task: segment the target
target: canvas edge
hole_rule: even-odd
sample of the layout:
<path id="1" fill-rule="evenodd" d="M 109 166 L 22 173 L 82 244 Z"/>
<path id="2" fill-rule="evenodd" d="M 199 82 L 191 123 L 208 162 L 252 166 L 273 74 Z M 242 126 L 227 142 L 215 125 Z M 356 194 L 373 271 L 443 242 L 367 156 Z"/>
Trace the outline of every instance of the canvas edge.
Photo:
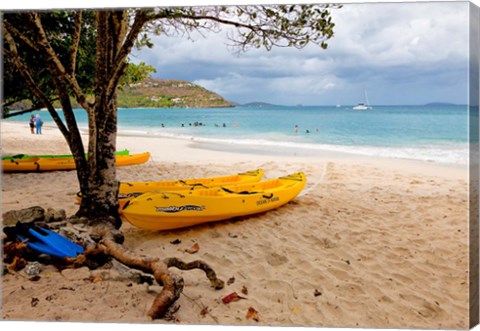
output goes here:
<path id="1" fill-rule="evenodd" d="M 480 78 L 479 74 L 480 60 L 480 8 L 471 2 L 470 4 L 469 63 L 469 118 L 470 162 L 470 175 L 469 224 L 470 231 L 469 236 L 469 311 L 469 327 L 472 328 L 479 324 L 479 179 L 480 175 L 479 160 L 479 108 Z"/>

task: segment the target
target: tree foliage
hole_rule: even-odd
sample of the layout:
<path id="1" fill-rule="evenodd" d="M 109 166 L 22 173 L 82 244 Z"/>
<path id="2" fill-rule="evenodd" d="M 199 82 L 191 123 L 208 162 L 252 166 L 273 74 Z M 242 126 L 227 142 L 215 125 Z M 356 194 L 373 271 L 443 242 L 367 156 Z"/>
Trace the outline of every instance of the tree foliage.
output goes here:
<path id="1" fill-rule="evenodd" d="M 129 62 L 125 74 L 121 78 L 119 85 L 122 86 L 126 86 L 131 84 L 135 84 L 143 81 L 150 76 L 151 73 L 156 73 L 156 69 L 153 66 L 145 64 L 143 61 L 138 64 Z"/>
<path id="2" fill-rule="evenodd" d="M 8 50 L 6 37 L 12 38 L 18 42 L 16 46 L 24 66 L 32 69 L 30 73 L 38 88 L 45 96 L 50 101 L 58 100 L 58 93 L 55 88 L 49 70 L 45 65 L 44 56 L 39 48 L 35 43 L 35 39 L 30 28 L 31 23 L 23 13 L 10 13 L 3 15 L 8 18 L 3 20 L 4 36 L 4 83 L 3 117 L 9 117 L 45 107 L 44 102 L 35 94 L 31 91 L 19 72 Z M 87 11 L 77 13 L 71 12 L 55 11 L 42 13 L 42 24 L 51 46 L 62 62 L 70 64 L 70 71 L 74 65 L 76 73 L 76 78 L 86 93 L 93 92 L 95 64 L 95 39 L 96 33 L 94 27 L 95 12 Z M 32 109 L 19 112 L 8 111 L 8 106 L 26 99 L 31 100 Z M 78 54 L 71 55 L 70 50 L 74 42 L 76 20 L 82 20 L 84 28 L 81 34 L 75 40 L 78 44 Z"/>

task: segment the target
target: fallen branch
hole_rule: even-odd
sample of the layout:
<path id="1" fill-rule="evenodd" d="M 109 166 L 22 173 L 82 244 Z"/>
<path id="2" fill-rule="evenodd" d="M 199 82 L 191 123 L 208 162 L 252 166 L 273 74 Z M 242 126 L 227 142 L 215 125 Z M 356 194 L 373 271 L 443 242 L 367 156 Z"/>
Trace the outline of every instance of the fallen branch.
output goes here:
<path id="1" fill-rule="evenodd" d="M 153 275 L 156 281 L 163 286 L 162 290 L 157 296 L 147 314 L 153 319 L 158 319 L 164 317 L 169 308 L 173 305 L 183 291 L 184 285 L 183 278 L 176 274 L 169 271 L 168 268 L 174 266 L 182 270 L 200 269 L 204 270 L 213 288 L 218 289 L 223 288 L 223 281 L 217 278 L 214 270 L 203 261 L 197 261 L 186 263 L 175 258 L 168 258 L 162 261 L 158 258 L 154 258 L 136 255 L 120 244 L 114 241 L 112 232 L 107 232 L 102 240 L 98 243 L 98 248 L 102 250 L 106 254 L 111 256 L 128 267 L 134 268 Z"/>
<path id="2" fill-rule="evenodd" d="M 204 271 L 207 277 L 210 281 L 213 288 L 218 290 L 224 288 L 224 282 L 220 279 L 218 279 L 214 270 L 206 263 L 200 260 L 197 260 L 192 262 L 186 263 L 177 258 L 165 258 L 164 263 L 169 267 L 175 267 L 181 270 L 185 270 L 200 269 Z"/>

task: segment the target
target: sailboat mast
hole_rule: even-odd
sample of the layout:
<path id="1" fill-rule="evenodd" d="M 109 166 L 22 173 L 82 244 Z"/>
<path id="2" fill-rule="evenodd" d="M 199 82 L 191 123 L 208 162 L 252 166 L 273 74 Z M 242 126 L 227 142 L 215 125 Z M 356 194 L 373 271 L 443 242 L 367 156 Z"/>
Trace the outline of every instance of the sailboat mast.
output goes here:
<path id="1" fill-rule="evenodd" d="M 369 106 L 369 102 L 368 98 L 367 91 L 368 90 L 364 89 L 364 93 L 365 97 L 366 106 Z"/>

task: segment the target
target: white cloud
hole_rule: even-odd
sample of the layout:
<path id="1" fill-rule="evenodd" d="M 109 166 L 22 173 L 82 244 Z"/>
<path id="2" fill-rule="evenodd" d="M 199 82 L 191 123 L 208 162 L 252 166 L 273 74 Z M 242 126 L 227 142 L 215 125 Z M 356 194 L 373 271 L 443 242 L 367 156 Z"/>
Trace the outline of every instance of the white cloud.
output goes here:
<path id="1" fill-rule="evenodd" d="M 336 24 L 336 32 L 331 44 L 333 50 L 344 56 L 355 58 L 363 63 L 373 66 L 389 66 L 435 62 L 455 57 L 462 61 L 468 57 L 468 27 L 466 23 L 468 4 L 464 3 L 404 3 L 402 4 L 362 4 L 347 6 L 338 11 L 332 13 Z"/>
<path id="2" fill-rule="evenodd" d="M 336 24 L 335 35 L 329 42 L 329 47 L 326 51 L 312 45 L 302 50 L 283 48 L 269 52 L 254 49 L 242 54 L 234 54 L 224 45 L 228 42 L 224 31 L 218 34 L 209 34 L 206 40 L 195 35 L 196 42 L 184 39 L 160 37 L 155 39 L 155 47 L 151 50 L 144 50 L 139 53 L 139 59 L 156 66 L 160 77 L 185 79 L 193 81 L 224 96 L 230 100 L 244 102 L 255 100 L 276 103 L 290 103 L 291 99 L 305 104 L 318 103 L 319 95 L 324 103 L 335 103 L 340 94 L 343 103 L 356 103 L 364 88 L 368 87 L 371 98 L 381 103 L 398 102 L 398 88 L 405 88 L 406 93 L 402 93 L 406 103 L 427 102 L 445 95 L 445 89 L 453 90 L 449 93 L 452 102 L 461 102 L 466 95 L 466 83 L 458 83 L 459 78 L 466 72 L 468 56 L 468 3 L 459 2 L 445 3 L 428 3 L 346 4 L 340 10 L 332 10 L 333 19 Z M 447 81 L 440 81 L 439 77 L 449 77 Z"/>

